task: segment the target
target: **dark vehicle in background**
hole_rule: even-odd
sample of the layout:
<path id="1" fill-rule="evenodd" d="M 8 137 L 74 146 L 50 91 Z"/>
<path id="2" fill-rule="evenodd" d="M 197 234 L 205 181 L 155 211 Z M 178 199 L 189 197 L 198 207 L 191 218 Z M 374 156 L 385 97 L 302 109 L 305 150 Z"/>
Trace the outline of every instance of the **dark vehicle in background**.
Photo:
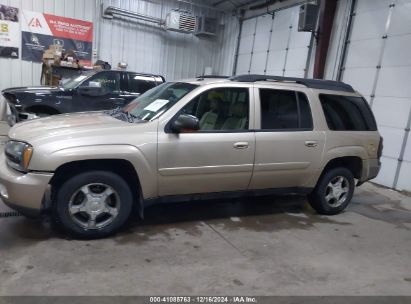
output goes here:
<path id="1" fill-rule="evenodd" d="M 98 71 L 94 70 L 90 70 L 74 77 L 66 81 L 58 87 L 49 87 L 45 86 L 33 87 L 16 87 L 3 90 L 2 94 L 10 107 L 11 114 L 8 122 L 12 125 L 19 121 L 63 113 L 75 112 L 107 110 L 125 106 L 130 102 L 141 94 L 165 81 L 163 76 L 157 75 L 124 71 L 108 70 Z"/>

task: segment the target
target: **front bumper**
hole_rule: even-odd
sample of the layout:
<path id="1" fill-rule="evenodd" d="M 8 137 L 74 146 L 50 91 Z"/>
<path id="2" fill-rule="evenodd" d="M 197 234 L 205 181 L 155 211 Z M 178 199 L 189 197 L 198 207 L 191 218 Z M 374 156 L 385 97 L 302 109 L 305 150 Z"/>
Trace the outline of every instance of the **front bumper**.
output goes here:
<path id="1" fill-rule="evenodd" d="M 8 123 L 11 127 L 12 126 L 17 123 L 22 121 L 29 120 L 37 118 L 39 118 L 36 114 L 27 112 L 19 112 L 14 106 L 10 106 L 10 113 L 7 118 Z"/>
<path id="2" fill-rule="evenodd" d="M 0 151 L 0 196 L 4 203 L 13 209 L 17 210 L 24 215 L 31 216 L 35 216 L 41 213 L 43 206 L 43 201 L 49 187 L 49 183 L 53 175 L 52 173 L 22 173 L 8 167 L 6 163 L 3 147 Z"/>

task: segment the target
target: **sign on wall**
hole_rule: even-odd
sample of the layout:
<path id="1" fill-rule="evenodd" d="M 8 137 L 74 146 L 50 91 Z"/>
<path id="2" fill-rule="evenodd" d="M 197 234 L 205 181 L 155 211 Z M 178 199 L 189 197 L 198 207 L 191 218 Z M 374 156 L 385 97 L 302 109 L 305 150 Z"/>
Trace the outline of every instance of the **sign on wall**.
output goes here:
<path id="1" fill-rule="evenodd" d="M 44 50 L 48 49 L 49 45 L 55 44 L 62 45 L 64 51 L 73 50 L 77 58 L 82 65 L 91 65 L 92 51 L 92 44 L 93 24 L 90 22 L 69 18 L 29 11 L 22 11 L 22 60 L 41 62 Z"/>
<path id="2" fill-rule="evenodd" d="M 19 12 L 18 8 L 13 7 L 0 4 L 0 57 L 13 58 L 19 58 L 19 33 L 20 29 L 19 22 Z"/>

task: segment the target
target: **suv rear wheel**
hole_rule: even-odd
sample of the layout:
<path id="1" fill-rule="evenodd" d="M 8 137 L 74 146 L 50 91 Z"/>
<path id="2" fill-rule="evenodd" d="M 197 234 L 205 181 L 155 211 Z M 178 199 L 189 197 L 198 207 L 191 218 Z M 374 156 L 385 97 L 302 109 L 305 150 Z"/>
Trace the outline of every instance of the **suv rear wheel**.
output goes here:
<path id="1" fill-rule="evenodd" d="M 107 236 L 114 233 L 125 224 L 131 213 L 133 200 L 133 196 L 127 183 L 118 175 L 114 173 L 106 171 L 90 171 L 73 176 L 57 188 L 54 198 L 53 211 L 53 215 L 57 223 L 65 230 L 75 237 L 86 238 L 97 238 Z"/>
<path id="2" fill-rule="evenodd" d="M 317 212 L 321 214 L 332 215 L 337 214 L 344 210 L 350 202 L 352 198 L 355 186 L 353 175 L 350 170 L 342 167 L 339 167 L 328 170 L 325 174 L 324 173 L 318 182 L 316 187 L 312 193 L 308 197 L 310 204 Z"/>

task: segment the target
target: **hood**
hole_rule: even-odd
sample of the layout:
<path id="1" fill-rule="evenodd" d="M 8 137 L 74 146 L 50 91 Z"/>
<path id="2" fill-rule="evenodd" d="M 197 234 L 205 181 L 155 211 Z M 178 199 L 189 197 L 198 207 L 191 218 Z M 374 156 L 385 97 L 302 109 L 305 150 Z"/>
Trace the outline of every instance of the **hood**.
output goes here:
<path id="1" fill-rule="evenodd" d="M 3 94 L 6 93 L 16 94 L 25 93 L 34 93 L 32 94 L 39 93 L 47 93 L 63 91 L 63 89 L 58 87 L 44 86 L 34 86 L 30 87 L 16 87 L 4 89 L 2 92 Z"/>
<path id="2" fill-rule="evenodd" d="M 10 101 L 14 103 L 16 102 L 16 99 L 20 100 L 31 99 L 29 100 L 39 101 L 44 99 L 44 97 L 51 95 L 56 95 L 60 92 L 64 92 L 64 89 L 58 87 L 42 86 L 35 86 L 31 87 L 17 87 L 5 89 L 2 92 L 3 96 Z"/>
<path id="3" fill-rule="evenodd" d="M 35 86 L 33 87 L 17 87 L 5 89 L 1 92 L 6 93 L 15 93 L 34 92 L 32 93 L 39 92 L 49 91 L 52 90 L 58 91 L 62 90 L 58 87 L 40 86 Z"/>
<path id="4" fill-rule="evenodd" d="M 16 124 L 15 126 L 10 129 L 9 135 L 10 139 L 13 139 L 27 142 L 32 144 L 34 142 L 41 139 L 48 139 L 53 137 L 57 137 L 60 139 L 70 139 L 84 135 L 90 135 L 97 131 L 100 135 L 104 133 L 107 134 L 113 131 L 119 132 L 116 127 L 121 128 L 133 125 L 130 123 L 121 121 L 101 112 L 91 113 L 87 113 L 65 114 L 46 117 L 47 118 L 36 119 Z"/>

